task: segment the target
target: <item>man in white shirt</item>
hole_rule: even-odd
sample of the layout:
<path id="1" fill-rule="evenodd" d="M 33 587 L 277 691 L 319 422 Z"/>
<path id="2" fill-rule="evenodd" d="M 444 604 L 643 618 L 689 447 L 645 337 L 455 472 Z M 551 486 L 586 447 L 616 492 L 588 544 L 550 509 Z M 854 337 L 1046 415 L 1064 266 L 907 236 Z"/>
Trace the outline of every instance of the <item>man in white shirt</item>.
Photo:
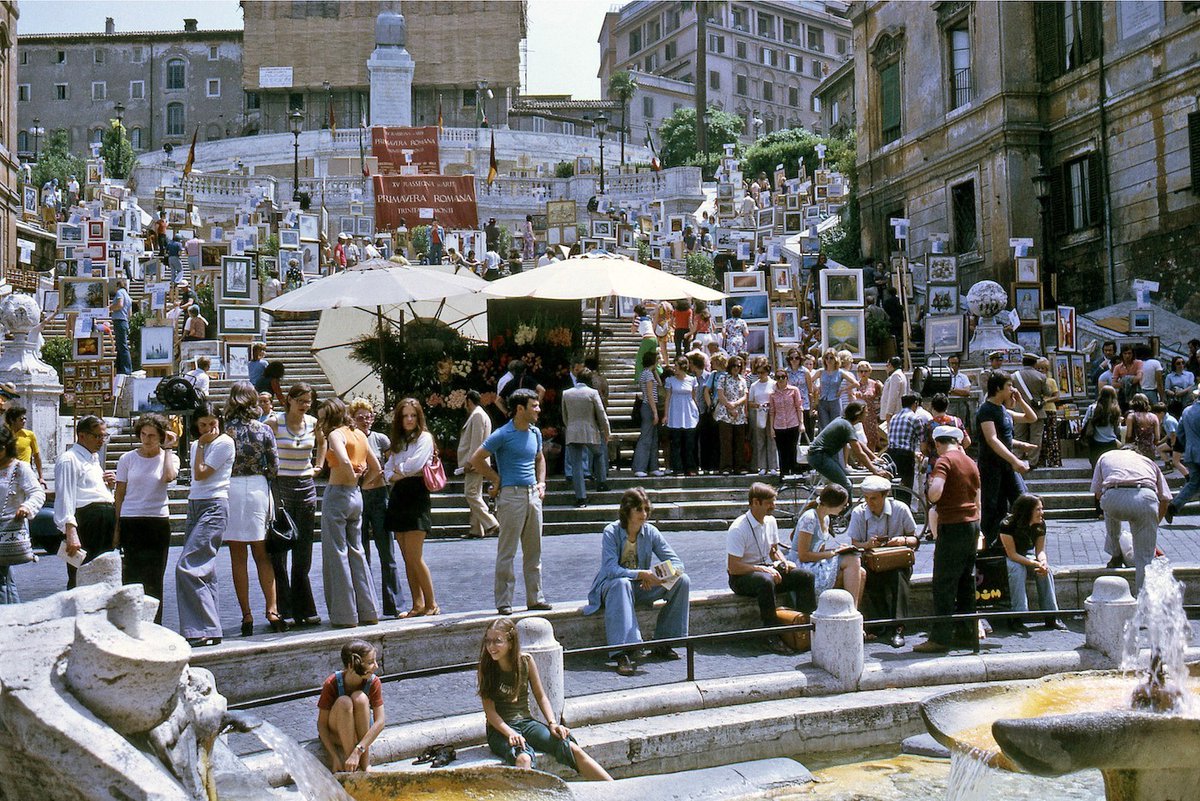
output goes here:
<path id="1" fill-rule="evenodd" d="M 108 438 L 107 426 L 101 418 L 89 415 L 80 419 L 76 426 L 77 439 L 75 444 L 61 455 L 55 466 L 55 498 L 54 517 L 56 528 L 65 535 L 67 555 L 72 556 L 82 549 L 86 551 L 85 563 L 112 549 L 113 535 L 116 521 L 112 489 L 116 480 L 115 471 L 104 471 L 99 455 Z M 68 590 L 76 584 L 76 569 L 68 564 Z"/>
<path id="2" fill-rule="evenodd" d="M 902 361 L 900 357 L 896 356 L 890 359 L 887 367 L 889 373 L 884 383 L 880 403 L 880 414 L 881 422 L 886 422 L 901 410 L 901 404 L 900 399 L 905 395 L 909 394 L 909 381 L 902 368 Z"/>
<path id="3" fill-rule="evenodd" d="M 465 406 L 468 412 L 468 417 L 460 435 L 458 446 L 458 463 L 464 467 L 464 493 L 470 512 L 468 538 L 480 538 L 498 535 L 499 523 L 488 507 L 483 497 L 483 476 L 470 465 L 470 458 L 492 432 L 492 421 L 480 404 L 481 397 L 477 390 L 467 390 Z"/>
<path id="4" fill-rule="evenodd" d="M 972 393 L 972 387 L 970 379 L 960 371 L 961 360 L 958 355 L 952 355 L 947 358 L 947 365 L 951 372 L 950 381 L 950 388 L 948 394 L 955 397 L 970 397 Z"/>
<path id="5" fill-rule="evenodd" d="M 542 267 L 547 266 L 552 263 L 552 258 L 549 249 L 540 256 L 537 262 L 537 267 Z"/>
<path id="6" fill-rule="evenodd" d="M 816 608 L 815 585 L 811 574 L 797 569 L 781 555 L 787 546 L 780 542 L 777 523 L 772 514 L 775 504 L 776 490 L 768 484 L 756 482 L 749 489 L 749 511 L 738 517 L 727 531 L 727 567 L 730 588 L 735 594 L 756 598 L 763 626 L 769 628 L 777 625 L 776 598 L 779 593 L 796 594 L 795 608 L 810 614 Z M 773 652 L 785 655 L 792 653 L 779 637 L 770 637 L 766 646 Z"/>
<path id="7" fill-rule="evenodd" d="M 207 371 L 211 365 L 210 359 L 206 356 L 198 356 L 195 362 L 195 368 L 187 372 L 184 377 L 193 383 L 197 393 L 202 399 L 207 398 L 210 384 L 210 379 Z"/>
<path id="8" fill-rule="evenodd" d="M 1162 400 L 1163 370 L 1163 364 L 1151 355 L 1149 348 L 1142 346 L 1144 352 L 1135 354 L 1135 358 L 1142 358 L 1142 378 L 1140 388 L 1141 393 L 1145 395 L 1152 405 Z"/>

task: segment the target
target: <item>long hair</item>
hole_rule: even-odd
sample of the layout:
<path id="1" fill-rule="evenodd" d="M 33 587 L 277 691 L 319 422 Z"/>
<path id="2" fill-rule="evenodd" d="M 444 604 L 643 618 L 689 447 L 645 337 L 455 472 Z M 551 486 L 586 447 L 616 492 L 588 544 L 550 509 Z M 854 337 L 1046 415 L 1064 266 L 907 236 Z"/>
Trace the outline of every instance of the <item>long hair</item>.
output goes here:
<path id="1" fill-rule="evenodd" d="M 478 691 L 481 698 L 496 700 L 499 691 L 500 675 L 500 667 L 497 661 L 492 658 L 486 647 L 487 636 L 494 631 L 507 636 L 510 646 L 510 654 L 519 682 L 513 687 L 514 697 L 502 700 L 514 700 L 521 690 L 520 681 L 525 681 L 519 635 L 515 624 L 511 619 L 502 617 L 493 621 L 485 631 L 480 650 L 478 674 Z"/>
<path id="2" fill-rule="evenodd" d="M 348 641 L 341 649 L 340 656 L 343 666 L 348 669 L 352 669 L 357 674 L 362 675 L 362 670 L 367 662 L 369 657 L 375 654 L 375 649 L 369 642 L 359 639 Z"/>
<path id="3" fill-rule="evenodd" d="M 815 498 L 807 503 L 802 512 L 817 508 L 819 504 L 831 508 L 837 508 L 845 505 L 849 501 L 849 496 L 845 488 L 838 484 L 826 484 L 819 492 Z"/>
<path id="4" fill-rule="evenodd" d="M 235 420 L 257 420 L 261 413 L 257 391 L 249 381 L 236 381 L 230 388 L 229 395 L 225 405 L 224 414 L 227 421 L 231 422 Z"/>
<path id="5" fill-rule="evenodd" d="M 630 515 L 633 511 L 644 509 L 649 516 L 652 506 L 645 490 L 641 487 L 634 487 L 625 490 L 621 499 L 619 509 L 619 522 L 622 527 L 627 529 Z"/>
<path id="6" fill-rule="evenodd" d="M 401 400 L 396 406 L 393 416 L 391 436 L 392 450 L 396 452 L 417 441 L 420 435 L 428 430 L 423 408 L 417 399 L 409 397 Z M 416 413 L 416 428 L 411 432 L 405 431 L 403 425 L 403 413 L 406 406 L 412 406 Z"/>
<path id="7" fill-rule="evenodd" d="M 1024 493 L 1012 502 L 1009 513 L 1001 524 L 1001 528 L 1006 531 L 1020 531 L 1035 528 L 1044 531 L 1044 524 L 1035 525 L 1031 522 L 1033 514 L 1037 507 L 1042 504 L 1041 498 L 1037 495 L 1029 493 Z"/>
<path id="8" fill-rule="evenodd" d="M 327 436 L 333 431 L 349 424 L 349 420 L 346 411 L 346 406 L 341 399 L 334 397 L 323 402 L 318 413 L 319 424 L 322 432 Z"/>
<path id="9" fill-rule="evenodd" d="M 1121 417 L 1121 413 L 1116 389 L 1111 386 L 1105 386 L 1100 389 L 1092 417 L 1092 425 L 1107 426 L 1119 426 Z"/>

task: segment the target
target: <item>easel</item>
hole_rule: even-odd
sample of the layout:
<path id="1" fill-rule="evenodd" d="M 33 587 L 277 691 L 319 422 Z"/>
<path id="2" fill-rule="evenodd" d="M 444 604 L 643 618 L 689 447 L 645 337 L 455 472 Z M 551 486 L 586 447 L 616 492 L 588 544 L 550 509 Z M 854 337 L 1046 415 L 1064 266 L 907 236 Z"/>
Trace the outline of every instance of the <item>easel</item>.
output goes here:
<path id="1" fill-rule="evenodd" d="M 910 331 L 910 320 L 907 285 L 906 278 L 909 274 L 908 246 L 910 221 L 905 218 L 891 218 L 889 222 L 893 228 L 895 237 L 900 244 L 900 265 L 893 278 L 893 285 L 896 290 L 902 311 L 901 352 L 905 372 L 911 375 L 912 367 Z"/>

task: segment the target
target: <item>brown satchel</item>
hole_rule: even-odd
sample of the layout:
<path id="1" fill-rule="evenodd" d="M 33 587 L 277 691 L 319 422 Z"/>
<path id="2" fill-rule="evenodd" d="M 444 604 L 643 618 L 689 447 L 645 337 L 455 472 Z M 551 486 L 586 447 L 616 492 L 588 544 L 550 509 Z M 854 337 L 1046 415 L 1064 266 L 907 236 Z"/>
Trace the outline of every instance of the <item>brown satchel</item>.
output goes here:
<path id="1" fill-rule="evenodd" d="M 877 573 L 887 572 L 909 568 L 915 564 L 915 555 L 914 550 L 906 546 L 883 546 L 865 550 L 862 557 L 862 564 L 867 571 Z"/>
<path id="2" fill-rule="evenodd" d="M 784 644 L 799 653 L 810 651 L 811 645 L 811 630 L 791 630 L 782 632 L 779 635 Z M 797 625 L 809 623 L 809 616 L 805 613 L 793 610 L 787 607 L 777 607 L 776 612 L 776 620 L 779 625 Z"/>

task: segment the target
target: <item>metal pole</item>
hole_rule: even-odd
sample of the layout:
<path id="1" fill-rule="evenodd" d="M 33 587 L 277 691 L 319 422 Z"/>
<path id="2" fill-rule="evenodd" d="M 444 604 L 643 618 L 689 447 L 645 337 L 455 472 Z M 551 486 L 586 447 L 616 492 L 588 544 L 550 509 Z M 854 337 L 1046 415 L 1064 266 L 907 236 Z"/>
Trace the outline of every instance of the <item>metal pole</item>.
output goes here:
<path id="1" fill-rule="evenodd" d="M 298 144 L 299 132 L 293 132 L 294 140 L 294 149 L 293 194 L 293 201 L 298 201 L 300 193 L 298 181 L 298 154 L 299 148 Z"/>

